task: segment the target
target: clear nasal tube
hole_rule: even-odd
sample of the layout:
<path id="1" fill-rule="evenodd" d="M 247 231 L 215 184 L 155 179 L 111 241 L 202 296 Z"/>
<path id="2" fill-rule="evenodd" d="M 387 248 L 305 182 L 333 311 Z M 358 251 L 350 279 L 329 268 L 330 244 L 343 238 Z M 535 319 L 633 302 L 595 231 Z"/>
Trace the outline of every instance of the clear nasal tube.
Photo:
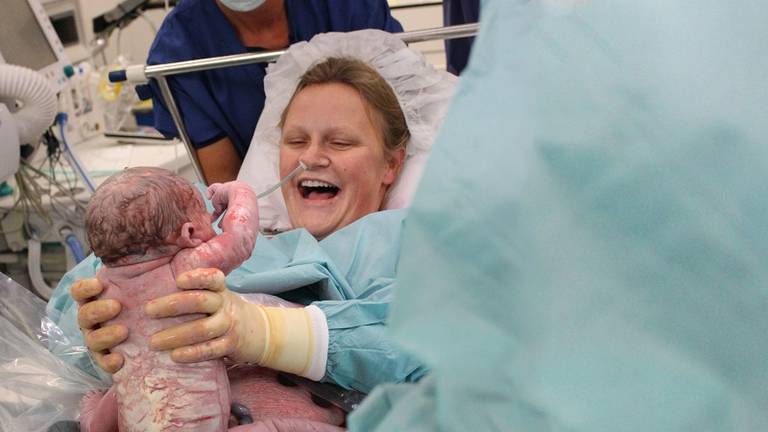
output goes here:
<path id="1" fill-rule="evenodd" d="M 257 195 L 257 199 L 260 199 L 270 194 L 281 187 L 284 183 L 290 180 L 297 175 L 301 173 L 309 168 L 307 164 L 300 160 L 298 166 L 277 183 L 266 190 L 262 192 Z"/>

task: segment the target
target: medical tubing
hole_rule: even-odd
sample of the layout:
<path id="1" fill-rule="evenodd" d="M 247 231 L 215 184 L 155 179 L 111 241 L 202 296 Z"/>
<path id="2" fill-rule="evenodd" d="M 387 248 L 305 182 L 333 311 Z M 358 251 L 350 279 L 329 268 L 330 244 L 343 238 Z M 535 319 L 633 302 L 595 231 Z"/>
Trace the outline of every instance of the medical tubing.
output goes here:
<path id="1" fill-rule="evenodd" d="M 65 243 L 69 248 L 73 256 L 76 263 L 79 263 L 86 258 L 81 244 L 77 238 L 72 232 L 65 237 Z"/>
<path id="2" fill-rule="evenodd" d="M 27 260 L 28 272 L 33 290 L 42 298 L 47 301 L 51 298 L 54 290 L 46 283 L 42 275 L 41 266 L 41 242 L 36 238 L 30 238 L 28 241 L 28 251 Z"/>
<path id="3" fill-rule="evenodd" d="M 59 129 L 62 143 L 63 143 L 64 154 L 71 166 L 84 183 L 89 192 L 93 194 L 95 191 L 95 186 L 83 168 L 81 164 L 73 152 L 66 138 L 65 131 L 65 126 L 67 119 L 67 115 L 64 113 L 60 113 L 56 116 L 56 120 L 59 125 Z"/>
<path id="4" fill-rule="evenodd" d="M 52 123 L 57 112 L 57 102 L 55 92 L 48 81 L 42 75 L 35 71 L 21 66 L 5 64 L 0 64 L 0 101 L 8 99 L 21 102 L 21 108 L 13 114 L 18 131 L 21 144 L 35 144 Z"/>
<path id="5" fill-rule="evenodd" d="M 299 165 L 287 175 L 277 183 L 271 187 L 260 193 L 256 195 L 256 199 L 260 199 L 270 194 L 281 187 L 284 183 L 290 180 L 294 177 L 309 168 L 303 161 L 299 161 Z"/>

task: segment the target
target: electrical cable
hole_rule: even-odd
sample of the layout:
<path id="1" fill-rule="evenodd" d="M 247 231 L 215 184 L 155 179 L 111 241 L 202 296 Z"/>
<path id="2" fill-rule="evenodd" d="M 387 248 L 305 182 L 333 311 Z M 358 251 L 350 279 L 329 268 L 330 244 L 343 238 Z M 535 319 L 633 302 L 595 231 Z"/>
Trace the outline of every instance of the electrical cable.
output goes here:
<path id="1" fill-rule="evenodd" d="M 61 137 L 61 142 L 63 145 L 63 152 L 71 167 L 78 175 L 85 185 L 87 190 L 92 194 L 96 189 L 94 185 L 78 160 L 72 151 L 71 146 L 68 144 L 65 133 L 65 125 L 68 117 L 63 113 L 59 113 L 56 117 L 56 121 L 58 124 Z"/>

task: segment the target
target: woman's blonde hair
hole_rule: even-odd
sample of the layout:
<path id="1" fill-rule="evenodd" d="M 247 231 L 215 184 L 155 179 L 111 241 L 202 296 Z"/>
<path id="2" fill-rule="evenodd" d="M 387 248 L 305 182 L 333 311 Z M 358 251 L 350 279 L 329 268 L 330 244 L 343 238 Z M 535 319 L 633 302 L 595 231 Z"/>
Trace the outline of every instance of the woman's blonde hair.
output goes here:
<path id="1" fill-rule="evenodd" d="M 348 85 L 358 92 L 373 110 L 369 110 L 369 116 L 374 124 L 381 131 L 387 155 L 405 146 L 411 136 L 401 107 L 393 90 L 382 76 L 372 68 L 362 61 L 350 58 L 330 57 L 308 69 L 301 77 L 292 97 L 281 116 L 280 127 L 284 125 L 287 113 L 293 100 L 300 91 L 309 86 L 330 83 L 338 83 Z"/>

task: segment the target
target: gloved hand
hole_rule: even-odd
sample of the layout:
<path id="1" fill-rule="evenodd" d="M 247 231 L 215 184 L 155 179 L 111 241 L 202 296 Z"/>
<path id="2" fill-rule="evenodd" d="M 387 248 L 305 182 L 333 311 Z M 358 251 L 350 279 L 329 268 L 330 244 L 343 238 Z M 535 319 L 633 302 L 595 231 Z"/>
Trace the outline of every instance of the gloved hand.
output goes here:
<path id="1" fill-rule="evenodd" d="M 174 361 L 185 363 L 202 361 L 226 356 L 237 362 L 257 363 L 262 359 L 266 342 L 263 316 L 258 310 L 258 305 L 248 303 L 226 289 L 224 273 L 216 269 L 197 269 L 182 274 L 177 279 L 177 286 L 182 290 L 195 290 L 171 294 L 149 302 L 145 305 L 145 312 L 151 317 L 160 318 L 193 313 L 205 313 L 211 316 L 182 324 L 156 333 L 150 339 L 150 349 L 163 350 L 173 349 L 171 356 Z"/>
<path id="2" fill-rule="evenodd" d="M 176 316 L 192 313 L 207 313 L 208 317 L 184 323 L 157 333 L 150 338 L 150 348 L 156 350 L 172 349 L 171 356 L 173 360 L 182 363 L 195 362 L 223 357 L 227 357 L 236 362 L 246 362 L 319 380 L 324 375 L 327 352 L 327 325 L 322 311 L 313 306 L 296 308 L 272 307 L 248 302 L 226 288 L 224 273 L 216 269 L 197 269 L 182 274 L 177 279 L 177 286 L 185 292 L 171 294 L 149 302 L 144 308 L 147 315 L 157 318 Z"/>
<path id="3" fill-rule="evenodd" d="M 94 300 L 104 289 L 103 285 L 95 278 L 78 280 L 70 288 L 70 294 L 79 305 L 78 314 L 78 323 L 84 335 L 85 343 L 93 359 L 100 368 L 109 374 L 113 374 L 122 368 L 124 357 L 118 353 L 111 353 L 108 351 L 121 343 L 128 337 L 128 329 L 122 325 L 113 325 L 100 327 L 100 325 L 114 318 L 120 313 L 122 306 L 117 300 L 110 299 L 106 300 Z"/>

